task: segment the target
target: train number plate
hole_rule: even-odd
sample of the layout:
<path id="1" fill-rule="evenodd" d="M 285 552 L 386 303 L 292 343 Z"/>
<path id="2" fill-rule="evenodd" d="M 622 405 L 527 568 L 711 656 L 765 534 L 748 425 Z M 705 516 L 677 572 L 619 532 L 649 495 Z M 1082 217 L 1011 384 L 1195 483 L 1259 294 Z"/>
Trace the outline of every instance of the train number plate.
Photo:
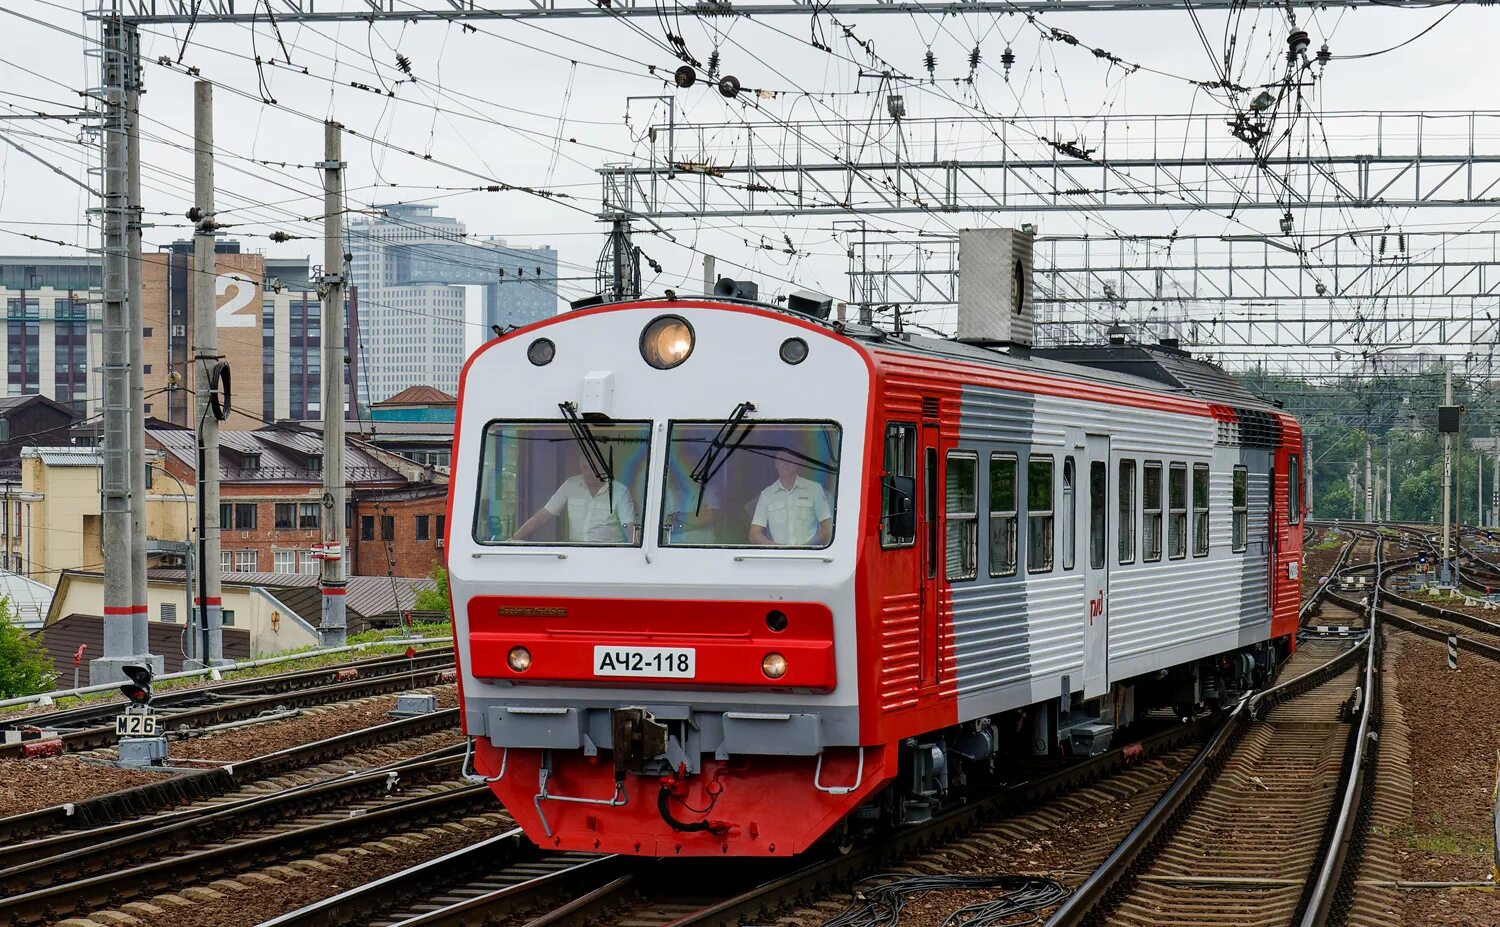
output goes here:
<path id="1" fill-rule="evenodd" d="M 690 648 L 630 647 L 595 646 L 593 658 L 595 676 L 660 677 L 690 679 L 694 678 L 696 669 L 695 650 Z"/>
<path id="2" fill-rule="evenodd" d="M 115 724 L 117 737 L 155 737 L 161 734 L 160 718 L 155 715 L 131 714 L 117 715 Z"/>

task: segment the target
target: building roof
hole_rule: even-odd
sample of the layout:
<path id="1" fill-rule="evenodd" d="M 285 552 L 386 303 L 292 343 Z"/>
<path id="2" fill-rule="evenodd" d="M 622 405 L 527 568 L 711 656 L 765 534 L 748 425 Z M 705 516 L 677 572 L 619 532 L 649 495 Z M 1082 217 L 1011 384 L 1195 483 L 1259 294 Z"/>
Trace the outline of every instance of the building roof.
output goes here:
<path id="1" fill-rule="evenodd" d="M 78 416 L 73 409 L 45 396 L 38 394 L 21 395 L 0 397 L 0 416 L 7 416 L 20 409 L 32 405 L 47 405 L 70 419 Z"/>
<path id="2" fill-rule="evenodd" d="M 86 645 L 81 679 L 87 683 L 87 661 L 103 655 L 103 617 L 83 614 L 71 614 L 60 618 L 34 635 L 42 644 L 57 676 L 59 684 L 72 685 L 73 659 L 80 645 Z M 147 623 L 150 652 L 164 656 L 165 672 L 176 672 L 183 669 L 186 625 L 152 621 Z M 251 642 L 249 630 L 241 628 L 223 628 L 223 655 L 230 660 L 244 660 L 250 656 Z"/>
<path id="3" fill-rule="evenodd" d="M 220 456 L 220 479 L 227 482 L 321 483 L 321 457 L 325 449 L 321 435 L 293 426 L 272 426 L 254 431 L 225 430 L 220 433 L 221 447 L 231 452 Z M 350 484 L 373 483 L 404 483 L 405 476 L 382 463 L 353 441 L 348 441 L 344 455 L 346 480 Z M 193 432 L 165 429 L 150 429 L 147 434 L 187 469 L 196 470 L 196 439 Z M 311 458 L 319 458 L 318 466 L 313 465 Z"/>
<path id="4" fill-rule="evenodd" d="M 40 459 L 48 467 L 100 467 L 103 463 L 103 453 L 98 447 L 28 447 L 23 449 L 21 456 L 26 459 Z"/>
<path id="5" fill-rule="evenodd" d="M 426 385 L 415 385 L 405 389 L 390 397 L 373 404 L 372 408 L 384 408 L 400 406 L 456 405 L 456 397 L 448 394 L 434 387 Z"/>
<path id="6" fill-rule="evenodd" d="M 348 579 L 346 606 L 352 616 L 369 619 L 412 609 L 418 591 L 436 589 L 433 579 L 378 576 L 353 576 Z M 254 572 L 250 573 L 222 572 L 221 584 L 233 586 L 260 587 L 273 591 L 277 599 L 296 611 L 316 628 L 320 623 L 319 576 L 306 574 Z M 148 569 L 148 580 L 182 583 L 184 572 L 179 569 Z M 305 609 L 297 592 L 310 589 L 312 596 L 310 609 Z M 76 571 L 84 575 L 103 575 L 94 572 Z"/>
<path id="7" fill-rule="evenodd" d="M 50 608 L 54 592 L 52 588 L 13 572 L 3 570 L 0 574 L 0 594 L 8 603 L 9 612 L 14 623 L 23 628 L 41 627 Z"/>

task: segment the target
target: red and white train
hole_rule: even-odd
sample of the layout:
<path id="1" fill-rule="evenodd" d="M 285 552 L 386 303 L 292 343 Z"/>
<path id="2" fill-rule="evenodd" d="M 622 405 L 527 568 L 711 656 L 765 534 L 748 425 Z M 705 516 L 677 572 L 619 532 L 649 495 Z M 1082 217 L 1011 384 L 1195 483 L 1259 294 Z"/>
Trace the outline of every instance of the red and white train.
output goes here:
<path id="1" fill-rule="evenodd" d="M 1169 346 L 1121 344 L 1030 351 L 1021 313 L 1010 320 L 1010 344 L 929 338 L 828 321 L 826 302 L 803 312 L 732 299 L 683 298 L 596 305 L 495 338 L 468 362 L 461 381 L 447 545 L 465 729 L 473 744 L 472 764 L 527 833 L 543 847 L 650 855 L 793 855 L 826 837 L 927 817 L 977 779 L 1001 775 L 1018 756 L 1103 750 L 1117 731 L 1153 707 L 1186 711 L 1251 685 L 1294 645 L 1300 594 L 1300 427 L 1211 366 Z M 1020 263 L 1012 285 L 1030 288 Z"/>

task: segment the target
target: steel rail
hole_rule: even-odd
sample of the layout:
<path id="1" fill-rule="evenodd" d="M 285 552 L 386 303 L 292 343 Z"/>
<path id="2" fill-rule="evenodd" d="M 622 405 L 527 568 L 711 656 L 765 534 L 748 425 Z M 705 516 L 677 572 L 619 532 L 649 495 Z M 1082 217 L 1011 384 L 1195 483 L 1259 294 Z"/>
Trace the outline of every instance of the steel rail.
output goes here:
<path id="1" fill-rule="evenodd" d="M 202 849 L 184 855 L 131 866 L 11 896 L 0 897 L 0 919 L 12 925 L 44 924 L 128 899 L 181 888 L 186 883 L 233 875 L 265 860 L 285 858 L 348 842 L 411 829 L 414 822 L 451 819 L 491 805 L 490 791 L 483 785 L 464 785 L 436 794 L 403 800 L 359 814 Z"/>
<path id="2" fill-rule="evenodd" d="M 0 841 L 9 844 L 59 832 L 77 831 L 147 815 L 170 807 L 223 794 L 248 783 L 334 759 L 364 749 L 457 727 L 458 709 L 448 709 L 430 714 L 396 720 L 345 733 L 308 744 L 299 745 L 235 763 L 175 775 L 113 793 L 0 818 Z"/>
<path id="3" fill-rule="evenodd" d="M 64 834 L 25 844 L 11 844 L 0 849 L 0 894 L 19 894 L 68 880 L 74 880 L 118 866 L 121 859 L 144 861 L 168 853 L 231 838 L 246 831 L 384 796 L 398 785 L 426 784 L 452 779 L 462 759 L 462 748 L 450 748 L 414 758 L 222 804 L 187 809 L 92 830 Z"/>
<path id="4" fill-rule="evenodd" d="M 211 724 L 250 718 L 266 710 L 281 707 L 307 707 L 352 700 L 451 682 L 452 668 L 433 667 L 412 672 L 404 671 L 363 679 L 209 704 L 160 715 L 162 729 L 167 732 L 182 730 L 193 724 Z M 117 740 L 114 726 L 100 726 L 58 733 L 57 738 L 70 750 L 89 749 L 114 744 Z M 0 744 L 0 757 L 21 754 L 27 743 Z"/>
<path id="5" fill-rule="evenodd" d="M 1046 922 L 1047 927 L 1078 927 L 1090 921 L 1107 901 L 1133 874 L 1145 855 L 1162 840 L 1178 816 L 1188 810 L 1214 775 L 1219 772 L 1253 721 L 1277 705 L 1317 687 L 1345 671 L 1367 645 L 1368 636 L 1354 646 L 1308 672 L 1241 700 L 1227 716 L 1212 738 L 1155 804 L 1104 861 Z"/>
<path id="6" fill-rule="evenodd" d="M 158 692 L 153 700 L 153 707 L 165 708 L 206 699 L 258 695 L 291 691 L 349 680 L 338 678 L 351 669 L 365 679 L 434 666 L 452 667 L 454 654 L 450 647 L 419 651 L 411 661 L 402 656 L 351 661 L 319 668 Z M 0 714 L 0 729 L 46 728 L 50 730 L 113 719 L 120 710 L 120 702 L 108 700 L 9 719 Z"/>

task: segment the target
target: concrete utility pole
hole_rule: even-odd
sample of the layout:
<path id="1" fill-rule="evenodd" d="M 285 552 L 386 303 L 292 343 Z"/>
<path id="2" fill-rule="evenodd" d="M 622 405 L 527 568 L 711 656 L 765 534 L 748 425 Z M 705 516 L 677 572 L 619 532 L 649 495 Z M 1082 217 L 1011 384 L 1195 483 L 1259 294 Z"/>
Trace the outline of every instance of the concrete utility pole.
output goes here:
<path id="1" fill-rule="evenodd" d="M 193 302 L 195 418 L 197 434 L 197 516 L 199 592 L 194 609 L 197 634 L 196 657 L 209 667 L 223 661 L 222 635 L 220 487 L 220 419 L 210 401 L 216 387 L 215 372 L 220 362 L 217 340 L 217 301 L 215 236 L 216 222 L 212 83 L 198 80 L 194 87 L 194 153 L 195 217 L 193 268 Z M 220 405 L 220 413 L 229 412 Z"/>
<path id="2" fill-rule="evenodd" d="M 1364 521 L 1368 523 L 1373 522 L 1374 487 L 1372 479 L 1372 442 L 1366 433 L 1364 452 Z"/>
<path id="3" fill-rule="evenodd" d="M 127 150 L 127 168 L 131 218 L 127 238 L 128 261 L 129 351 L 130 442 L 129 451 L 131 533 L 130 552 L 133 603 L 137 610 L 133 615 L 132 627 L 135 653 L 150 653 L 146 540 L 147 520 L 145 465 L 145 415 L 143 363 L 144 353 L 144 328 L 142 230 L 143 211 L 141 185 L 140 144 L 140 104 L 141 84 L 138 59 L 129 62 L 135 76 L 127 85 L 126 106 L 128 125 Z"/>
<path id="4" fill-rule="evenodd" d="M 1391 455 L 1389 445 L 1389 440 L 1387 440 L 1386 458 L 1385 465 L 1385 495 L 1384 506 L 1385 520 L 1390 521 L 1392 517 L 1391 513 L 1392 491 L 1392 466 Z"/>
<path id="5" fill-rule="evenodd" d="M 321 291 L 322 319 L 322 387 L 321 408 L 324 436 L 322 519 L 323 558 L 321 562 L 320 587 L 322 594 L 321 636 L 324 646 L 345 646 L 346 637 L 347 562 L 344 555 L 346 507 L 344 452 L 345 448 L 345 355 L 344 318 L 345 286 L 343 174 L 344 165 L 341 155 L 341 124 L 325 122 L 324 190 L 324 253 Z"/>
<path id="6" fill-rule="evenodd" d="M 132 117 L 128 106 L 139 90 L 138 33 L 133 25 L 126 25 L 117 14 L 102 21 L 101 98 L 104 102 L 102 179 L 103 185 L 103 314 L 101 330 L 103 346 L 103 477 L 102 484 L 103 555 L 105 578 L 104 626 L 104 656 L 90 661 L 90 683 L 96 684 L 127 680 L 120 667 L 137 663 L 161 672 L 163 659 L 151 656 L 144 642 L 144 585 L 139 600 L 134 582 L 131 461 L 132 423 L 131 366 L 132 324 L 139 335 L 139 324 L 133 322 L 130 263 L 133 233 L 130 226 L 138 219 L 131 198 L 130 142 Z"/>
<path id="7" fill-rule="evenodd" d="M 1454 432 L 1443 427 L 1442 431 L 1443 447 L 1442 525 L 1441 537 L 1442 545 L 1439 558 L 1440 566 L 1439 572 L 1440 582 L 1446 584 L 1450 582 L 1449 558 L 1451 546 L 1452 482 L 1452 470 L 1454 439 Z M 1453 406 L 1453 393 L 1451 368 L 1445 371 L 1445 406 Z"/>

